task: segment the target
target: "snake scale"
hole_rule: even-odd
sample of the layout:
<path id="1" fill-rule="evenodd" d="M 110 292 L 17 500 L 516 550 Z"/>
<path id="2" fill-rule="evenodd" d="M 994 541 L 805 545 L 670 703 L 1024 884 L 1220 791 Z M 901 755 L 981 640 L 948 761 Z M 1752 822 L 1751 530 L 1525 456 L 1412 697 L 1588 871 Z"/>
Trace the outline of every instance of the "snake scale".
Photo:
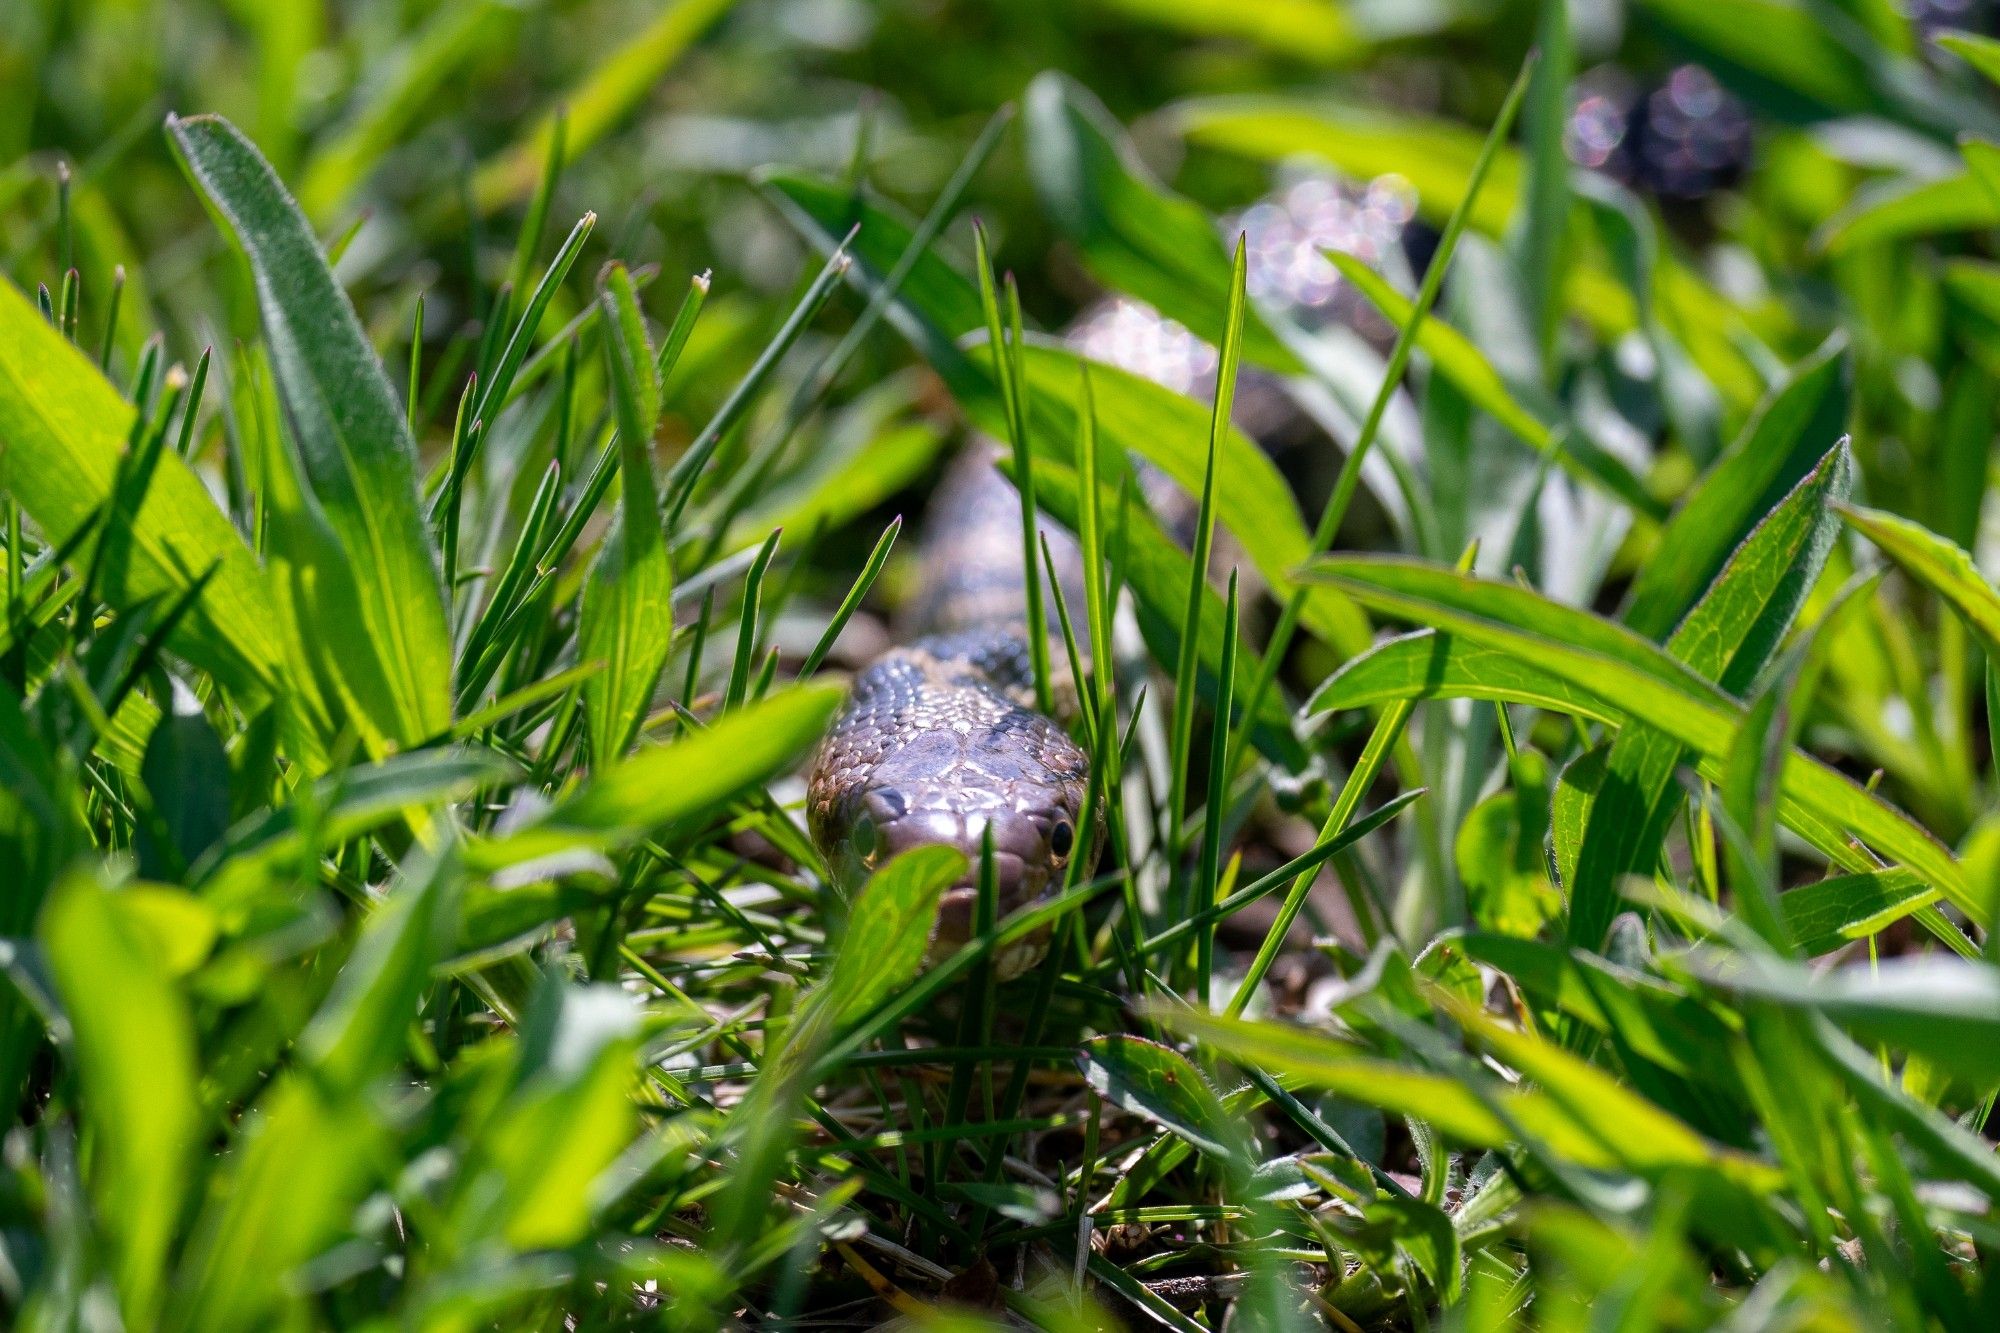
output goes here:
<path id="1" fill-rule="evenodd" d="M 966 855 L 969 870 L 942 898 L 930 948 L 932 959 L 950 954 L 970 936 L 984 837 L 991 830 L 997 913 L 1002 917 L 1060 888 L 1071 858 L 1094 850 L 1082 809 L 1090 759 L 1059 721 L 1034 709 L 1018 497 L 982 447 L 963 454 L 940 486 L 927 514 L 922 581 L 909 619 L 914 638 L 882 654 L 862 671 L 809 767 L 809 825 L 817 847 L 837 874 L 851 881 L 916 845 L 949 845 Z M 1082 605 L 1081 554 L 1066 534 L 1043 528 L 1071 604 Z M 995 957 L 995 971 L 1004 981 L 1033 968 L 1046 951 L 1046 934 L 1018 940 Z"/>

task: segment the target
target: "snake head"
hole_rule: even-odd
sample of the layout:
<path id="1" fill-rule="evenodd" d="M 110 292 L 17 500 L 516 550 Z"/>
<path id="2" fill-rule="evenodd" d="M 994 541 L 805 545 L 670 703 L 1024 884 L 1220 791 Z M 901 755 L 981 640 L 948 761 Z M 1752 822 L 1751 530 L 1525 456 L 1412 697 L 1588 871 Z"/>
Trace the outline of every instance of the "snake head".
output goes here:
<path id="1" fill-rule="evenodd" d="M 927 801 L 923 792 L 892 784 L 871 785 L 846 801 L 845 836 L 830 840 L 841 850 L 851 876 L 858 879 L 902 853 L 920 846 L 943 845 L 957 849 L 966 857 L 967 871 L 942 895 L 928 956 L 931 963 L 950 955 L 970 938 L 976 911 L 983 845 L 991 831 L 997 920 L 1059 889 L 1072 859 L 1089 848 L 1080 827 L 1081 786 L 1075 782 L 1017 780 L 1001 788 L 952 788 Z M 1046 934 L 1016 942 L 995 959 L 1002 980 L 1028 970 L 1046 951 Z"/>

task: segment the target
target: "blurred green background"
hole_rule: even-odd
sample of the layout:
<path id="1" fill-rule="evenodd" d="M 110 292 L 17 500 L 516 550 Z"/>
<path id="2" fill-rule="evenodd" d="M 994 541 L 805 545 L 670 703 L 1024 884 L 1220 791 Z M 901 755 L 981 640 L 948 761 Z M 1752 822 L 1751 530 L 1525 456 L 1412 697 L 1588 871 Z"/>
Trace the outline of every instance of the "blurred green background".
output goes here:
<path id="1" fill-rule="evenodd" d="M 234 274 L 165 146 L 163 114 L 222 111 L 254 138 L 332 242 L 354 231 L 341 274 L 381 325 L 427 292 L 427 340 L 475 326 L 507 272 L 551 115 L 570 109 L 569 162 L 552 217 L 601 214 L 590 256 L 717 272 L 718 294 L 745 330 L 799 282 L 803 249 L 747 179 L 771 164 L 855 176 L 921 212 L 991 114 L 1045 69 L 1067 72 L 1103 101 L 1154 173 L 1214 211 L 1240 207 L 1269 187 L 1271 162 L 1315 151 L 1367 179 L 1391 171 L 1413 181 L 1433 222 L 1450 207 L 1450 183 L 1531 43 L 1547 47 L 1535 117 L 1564 116 L 1570 159 L 1629 185 L 1673 274 L 1656 315 L 1721 395 L 1680 441 L 1700 460 L 1747 412 L 1773 359 L 1789 362 L 1841 327 L 1857 345 L 1869 467 L 1880 496 L 1958 537 L 1968 534 L 1964 492 L 1925 499 L 1904 481 L 1938 454 L 1928 424 L 1966 376 L 1994 368 L 1993 286 L 1983 268 L 1949 261 L 1978 247 L 1950 238 L 1829 247 L 1829 223 L 1869 194 L 1964 175 L 1954 138 L 2000 133 L 2000 120 L 1967 64 L 1930 40 L 1943 27 L 1979 30 L 1992 19 L 1986 0 L 1928 0 L 1908 11 L 1887 0 L 1578 0 L 1564 8 L 1477 0 L 1275 0 L 1253 5 L 1200 0 L 1012 0 L 747 0 L 216 4 L 16 0 L 0 12 L 0 259 L 18 276 L 61 286 L 54 225 L 57 163 L 70 163 L 85 323 L 102 311 L 114 263 L 133 275 L 119 334 L 125 358 L 156 323 L 184 361 L 215 331 L 246 333 L 249 307 L 211 308 Z M 954 236 L 977 214 L 995 231 L 998 261 L 1019 275 L 1031 321 L 1058 328 L 1100 289 L 1034 189 L 1015 134 L 973 181 Z M 1203 120 L 1244 100 L 1317 117 L 1313 134 L 1282 118 Z M 1618 280 L 1617 239 L 1570 230 L 1566 262 L 1594 253 Z M 1632 319 L 1574 291 L 1571 307 L 1604 336 Z M 1958 198 L 1912 230 L 1959 228 L 1986 205 Z M 1501 185 L 1491 206 L 1495 233 L 1526 226 Z M 1647 107 L 1675 97 L 1675 79 L 1697 81 L 1664 118 Z"/>

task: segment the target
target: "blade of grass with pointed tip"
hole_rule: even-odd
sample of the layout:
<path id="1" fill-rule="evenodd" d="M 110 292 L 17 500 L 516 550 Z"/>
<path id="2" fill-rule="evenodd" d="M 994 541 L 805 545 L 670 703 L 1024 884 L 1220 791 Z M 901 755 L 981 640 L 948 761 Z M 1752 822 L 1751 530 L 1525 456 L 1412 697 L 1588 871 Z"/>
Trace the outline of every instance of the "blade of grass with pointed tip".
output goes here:
<path id="1" fill-rule="evenodd" d="M 1196 905 L 1186 896 L 1194 891 L 1181 864 L 1186 846 L 1187 790 L 1193 759 L 1193 729 L 1200 633 L 1205 602 L 1213 594 L 1207 582 L 1215 528 L 1215 481 L 1220 442 L 1229 421 L 1241 351 L 1247 293 L 1246 241 L 1240 237 L 1235 251 L 1219 363 L 1190 560 L 1180 646 L 1174 678 L 1175 691 L 1169 754 L 1170 772 L 1167 849 L 1184 889 L 1175 915 L 1183 919 L 1193 914 Z M 1224 621 L 1221 661 L 1234 670 L 1233 624 Z M 1226 732 L 1230 723 L 1226 714 L 1216 717 L 1215 725 Z M 1219 698 L 1228 689 L 1217 676 Z"/>
<path id="2" fill-rule="evenodd" d="M 902 519 L 899 514 L 884 530 L 859 574 L 820 637 L 803 662 L 798 674 L 801 679 L 810 677 L 824 661 L 843 629 L 866 596 L 887 560 L 902 527 Z"/>
<path id="3" fill-rule="evenodd" d="M 666 531 L 674 533 L 707 464 L 729 430 L 740 420 L 797 340 L 828 301 L 842 277 L 847 273 L 852 263 L 844 250 L 836 248 L 776 333 L 668 473 L 663 491 Z"/>
<path id="4" fill-rule="evenodd" d="M 574 226 L 534 289 L 522 314 L 512 330 L 497 363 L 481 381 L 480 393 L 473 410 L 473 418 L 490 426 L 500 410 L 510 401 L 518 373 L 527 356 L 545 313 L 595 226 L 597 214 L 588 211 Z"/>
<path id="5" fill-rule="evenodd" d="M 992 381 L 998 386 L 1005 437 L 1012 450 L 1010 476 L 1017 492 L 1021 527 L 1021 563 L 1033 688 L 1038 710 L 1046 714 L 1054 710 L 1046 615 L 1039 563 L 1035 556 L 1038 517 L 1032 451 L 1025 402 L 1029 394 L 1022 365 L 1022 342 L 1017 323 L 1011 331 L 1004 323 L 983 227 L 975 226 L 975 260 L 981 308 L 987 335 L 987 351 L 992 363 Z M 1010 313 L 1019 314 L 1011 281 L 1008 288 Z"/>
<path id="6" fill-rule="evenodd" d="M 1830 256 L 1840 256 L 1867 248 L 1911 239 L 1990 229 L 2000 225 L 2000 199 L 1977 171 L 1931 180 L 1921 180 L 1859 193 L 1849 207 L 1829 221 L 1816 236 L 1817 244 Z"/>
<path id="7" fill-rule="evenodd" d="M 653 353 L 626 271 L 614 264 L 600 299 L 605 305 L 605 349 L 618 428 L 622 486 L 619 513 L 590 570 L 579 609 L 578 652 L 583 660 L 603 660 L 606 669 L 583 684 L 585 715 L 594 764 L 607 765 L 630 748 L 652 704 L 653 694 L 672 647 L 673 566 L 659 519 L 649 446 L 661 411 Z"/>
<path id="8" fill-rule="evenodd" d="M 311 493 L 349 564 L 361 634 L 341 646 L 343 657 L 372 657 L 374 670 L 347 676 L 353 699 L 381 739 L 391 744 L 411 744 L 450 725 L 451 653 L 436 563 L 418 511 L 415 448 L 403 414 L 345 295 L 330 273 L 309 226 L 266 162 L 240 133 L 218 116 L 172 120 L 169 131 L 193 179 L 238 241 L 254 271 L 274 378 Z"/>
<path id="9" fill-rule="evenodd" d="M 1669 640 L 1666 651 L 1697 673 L 1733 693 L 1742 692 L 1771 656 L 1821 570 L 1836 530 L 1831 506 L 1845 497 L 1852 485 L 1853 463 L 1844 443 L 1835 446 L 1777 507 L 1763 518 Z M 1617 882 L 1626 874 L 1649 875 L 1680 799 L 1672 781 L 1683 747 L 1673 735 L 1630 722 L 1620 730 L 1607 759 L 1607 774 L 1585 828 L 1573 881 L 1564 885 L 1568 906 L 1568 941 L 1577 948 L 1598 949 L 1621 903 Z"/>
<path id="10" fill-rule="evenodd" d="M 733 658 L 723 705 L 725 712 L 739 707 L 748 695 L 750 672 L 755 658 L 760 616 L 760 604 L 764 579 L 778 546 L 781 534 L 774 530 L 760 547 L 745 577 L 739 619 L 737 650 Z"/>
<path id="11" fill-rule="evenodd" d="M 1204 1154 L 1240 1164 L 1247 1146 L 1233 1141 L 1232 1124 L 1213 1088 L 1199 1070 L 1179 1052 L 1153 1041 L 1126 1033 L 1098 1036 L 1085 1043 L 1076 1058 L 1086 1083 L 1104 1099 L 1138 1114 L 1189 1142 Z"/>
<path id="12" fill-rule="evenodd" d="M 612 848 L 628 844 L 649 830 L 712 813 L 789 768 L 820 738 L 844 694 L 839 686 L 811 684 L 790 687 L 720 718 L 711 726 L 664 745 L 644 748 L 599 771 L 540 818 L 486 846 L 470 849 L 467 854 L 481 865 L 500 866 L 576 845 Z"/>
<path id="13" fill-rule="evenodd" d="M 1622 616 L 1627 624 L 1647 637 L 1662 641 L 1694 603 L 1754 524 L 1805 476 L 1843 432 L 1849 408 L 1852 359 L 1838 335 L 1792 370 L 1785 381 L 1768 394 L 1738 439 L 1704 475 L 1668 523 L 1657 548 L 1635 578 Z"/>

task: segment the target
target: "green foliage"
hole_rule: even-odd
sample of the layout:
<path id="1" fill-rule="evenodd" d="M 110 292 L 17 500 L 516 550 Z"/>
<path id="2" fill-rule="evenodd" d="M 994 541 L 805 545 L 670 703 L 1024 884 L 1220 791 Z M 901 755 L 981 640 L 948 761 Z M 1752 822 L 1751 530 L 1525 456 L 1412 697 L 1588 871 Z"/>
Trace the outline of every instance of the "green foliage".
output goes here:
<path id="1" fill-rule="evenodd" d="M 1637 0 L 1619 7 L 1274 3 L 736 5 L 728 1 L 315 5 L 24 3 L 0 10 L 0 1260 L 0 1325 L 30 1329 L 786 1327 L 899 1319 L 912 1328 L 1990 1327 L 2000 1306 L 1991 1112 L 2000 1084 L 2000 610 L 1986 509 L 2000 370 L 2000 42 L 1928 29 L 1876 1 Z M 1043 898 L 1003 916 L 989 874 L 949 847 L 911 849 L 846 888 L 808 837 L 799 778 L 855 670 L 898 634 L 910 584 L 954 549 L 917 517 L 942 450 L 969 432 L 1001 439 L 1019 491 L 1036 688 L 1091 754 L 1086 844 Z M 1573 103 L 1697 59 L 1751 123 L 1749 162 L 1696 198 L 1578 165 Z M 1323 307 L 1278 299 L 1257 201 L 1319 169 L 1441 234 L 1289 257 L 1339 294 Z M 1163 344 L 1208 354 L 1171 386 L 1059 336 L 1101 296 L 1158 312 Z M 1627 158 L 1697 115 L 1661 101 L 1619 125 Z M 1041 525 L 1076 534 L 1088 573 L 1079 595 Z M 937 957 L 939 912 L 970 911 L 969 941 Z M 1003 983 L 996 953 L 1046 945 L 1046 961 Z"/>

